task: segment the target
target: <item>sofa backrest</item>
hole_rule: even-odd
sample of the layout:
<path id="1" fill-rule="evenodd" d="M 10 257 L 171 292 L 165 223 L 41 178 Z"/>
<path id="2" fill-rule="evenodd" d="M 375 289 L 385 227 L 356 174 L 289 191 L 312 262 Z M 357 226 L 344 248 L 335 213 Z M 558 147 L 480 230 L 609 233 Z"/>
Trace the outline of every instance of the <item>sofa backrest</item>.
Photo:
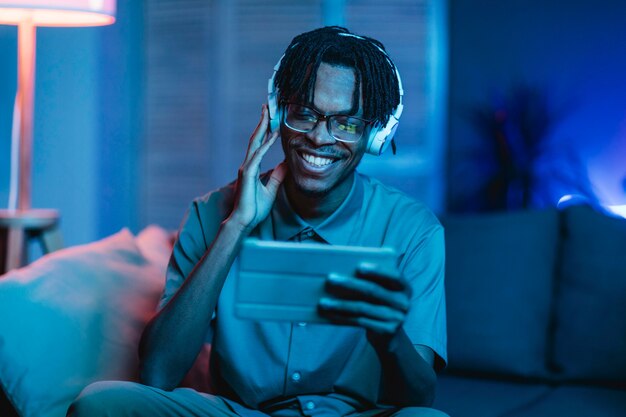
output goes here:
<path id="1" fill-rule="evenodd" d="M 448 216 L 441 219 L 446 231 L 446 291 L 447 299 L 449 372 L 492 374 L 578 382 L 607 383 L 626 388 L 626 220 L 606 215 L 585 206 L 575 206 L 560 212 L 556 210 L 506 212 L 465 216 Z"/>
<path id="2" fill-rule="evenodd" d="M 553 360 L 558 376 L 562 379 L 616 383 L 626 389 L 626 220 L 601 214 L 586 206 L 570 207 L 563 212 L 563 236 L 562 265 L 557 288 Z"/>
<path id="3" fill-rule="evenodd" d="M 557 263 L 559 232 L 558 212 L 554 210 L 494 213 L 466 216 L 451 216 L 442 218 L 446 236 L 446 291 L 448 311 L 448 350 L 450 371 L 509 375 L 523 377 L 545 377 L 548 373 L 546 352 L 549 346 L 549 331 L 555 270 Z"/>

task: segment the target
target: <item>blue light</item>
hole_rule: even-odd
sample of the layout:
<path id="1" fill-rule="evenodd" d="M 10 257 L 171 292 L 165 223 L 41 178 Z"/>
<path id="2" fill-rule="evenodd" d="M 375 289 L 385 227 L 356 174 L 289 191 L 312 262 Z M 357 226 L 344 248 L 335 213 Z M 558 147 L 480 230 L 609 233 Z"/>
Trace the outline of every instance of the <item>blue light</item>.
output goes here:
<path id="1" fill-rule="evenodd" d="M 605 207 L 607 210 L 616 215 L 621 217 L 626 218 L 626 204 L 622 205 L 610 205 Z"/>

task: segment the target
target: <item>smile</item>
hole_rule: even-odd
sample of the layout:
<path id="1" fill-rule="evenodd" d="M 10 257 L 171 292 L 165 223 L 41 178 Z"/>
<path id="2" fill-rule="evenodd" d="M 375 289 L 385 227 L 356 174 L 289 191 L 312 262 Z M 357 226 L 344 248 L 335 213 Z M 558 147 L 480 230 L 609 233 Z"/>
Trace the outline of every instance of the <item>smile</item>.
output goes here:
<path id="1" fill-rule="evenodd" d="M 315 167 L 321 168 L 329 165 L 335 161 L 335 159 L 317 156 L 302 151 L 298 154 L 309 164 Z"/>

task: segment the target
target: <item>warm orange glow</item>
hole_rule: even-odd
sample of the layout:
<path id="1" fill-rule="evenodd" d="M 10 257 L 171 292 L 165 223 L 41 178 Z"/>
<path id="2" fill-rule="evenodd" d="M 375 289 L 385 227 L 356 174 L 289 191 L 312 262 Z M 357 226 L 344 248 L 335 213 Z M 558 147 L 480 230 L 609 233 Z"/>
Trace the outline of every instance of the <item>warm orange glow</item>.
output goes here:
<path id="1" fill-rule="evenodd" d="M 74 27 L 79 26 L 98 26 L 111 24 L 115 22 L 116 0 L 0 0 L 0 24 L 18 25 L 18 86 L 13 120 L 11 154 L 11 174 L 9 198 L 10 209 L 24 211 L 31 209 L 31 186 L 34 97 L 36 34 L 38 26 Z"/>
<path id="2" fill-rule="evenodd" d="M 95 26 L 108 25 L 114 23 L 115 17 L 111 15 L 85 11 L 63 10 L 49 10 L 21 8 L 0 8 L 0 24 L 6 24 L 17 25 L 22 22 L 30 22 L 36 26 L 76 27 L 79 26 Z"/>

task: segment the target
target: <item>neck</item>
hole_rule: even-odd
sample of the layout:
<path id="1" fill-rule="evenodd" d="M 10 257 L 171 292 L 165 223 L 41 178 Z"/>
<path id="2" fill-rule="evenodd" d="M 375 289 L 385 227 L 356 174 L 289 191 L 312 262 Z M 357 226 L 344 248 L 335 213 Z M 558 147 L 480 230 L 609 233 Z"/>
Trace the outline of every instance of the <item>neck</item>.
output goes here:
<path id="1" fill-rule="evenodd" d="M 285 191 L 289 202 L 291 206 L 300 217 L 308 223 L 315 226 L 321 223 L 339 208 L 347 197 L 352 187 L 355 176 L 353 172 L 351 179 L 344 182 L 343 186 L 329 191 L 323 194 L 311 194 L 304 192 L 298 188 L 292 179 L 288 177 L 285 181 Z"/>

